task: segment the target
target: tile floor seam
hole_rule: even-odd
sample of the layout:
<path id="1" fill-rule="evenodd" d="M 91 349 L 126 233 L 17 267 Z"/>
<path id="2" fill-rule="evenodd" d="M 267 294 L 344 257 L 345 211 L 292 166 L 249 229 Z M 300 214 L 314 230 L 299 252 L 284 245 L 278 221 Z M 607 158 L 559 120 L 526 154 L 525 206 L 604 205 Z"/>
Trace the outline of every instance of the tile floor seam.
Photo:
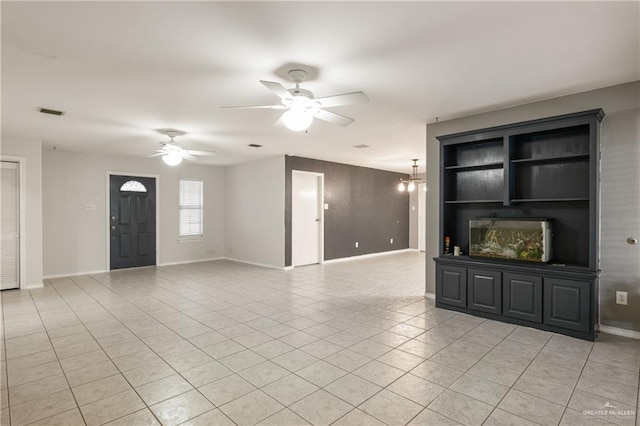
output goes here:
<path id="1" fill-rule="evenodd" d="M 206 346 L 200 347 L 191 342 L 191 338 L 212 332 L 219 333 L 224 327 L 211 326 L 195 318 L 206 313 L 215 314 L 212 318 L 220 315 L 220 321 L 245 326 L 236 330 L 244 332 L 233 337 L 223 336 L 228 340 L 252 354 L 264 358 L 260 363 L 251 366 L 243 365 L 241 369 L 197 387 L 187 381 L 193 388 L 153 404 L 158 404 L 192 391 L 211 404 L 211 410 L 195 415 L 191 419 L 216 410 L 231 421 L 236 423 L 218 408 L 243 396 L 237 397 L 218 406 L 206 397 L 199 389 L 227 377 L 242 377 L 241 372 L 272 361 L 276 357 L 298 350 L 304 352 L 300 347 L 275 345 L 264 349 L 276 352 L 283 348 L 288 350 L 275 356 L 262 356 L 255 348 L 270 342 L 282 342 L 282 338 L 318 325 L 332 326 L 336 330 L 319 338 L 315 336 L 317 342 L 337 334 L 344 334 L 340 338 L 339 350 L 304 367 L 309 367 L 321 361 L 339 369 L 344 368 L 327 360 L 333 354 L 346 351 L 363 342 L 374 342 L 389 347 L 386 352 L 354 369 L 347 368 L 342 376 L 335 378 L 330 367 L 331 375 L 317 376 L 329 381 L 318 387 L 311 393 L 287 405 L 280 403 L 283 408 L 268 415 L 265 419 L 290 409 L 292 405 L 322 390 L 351 409 L 342 414 L 334 423 L 354 412 L 384 390 L 422 408 L 408 422 L 412 421 L 429 408 L 391 389 L 394 383 L 407 377 L 417 366 L 404 370 L 414 362 L 413 353 L 400 349 L 406 342 L 417 342 L 414 349 L 418 350 L 419 343 L 430 345 L 427 341 L 415 340 L 433 329 L 432 335 L 438 342 L 440 332 L 452 331 L 456 337 L 452 340 L 447 339 L 444 347 L 437 343 L 438 350 L 427 357 L 417 356 L 423 363 L 458 342 L 486 346 L 464 337 L 489 320 L 440 310 L 424 299 L 408 293 L 402 296 L 394 292 L 378 292 L 383 288 L 380 283 L 373 286 L 365 285 L 358 270 L 340 269 L 326 278 L 317 278 L 322 274 L 335 270 L 331 268 L 308 268 L 302 275 L 284 274 L 275 275 L 259 268 L 243 268 L 236 265 L 223 265 L 224 279 L 209 279 L 211 269 L 217 271 L 218 262 L 211 262 L 207 268 L 201 268 L 185 277 L 179 269 L 163 268 L 151 269 L 151 273 L 129 275 L 127 270 L 120 274 L 78 277 L 54 282 L 46 281 L 45 290 L 36 294 L 28 292 L 29 302 L 24 304 L 20 298 L 8 301 L 1 293 L 3 305 L 13 306 L 10 317 L 6 317 L 8 310 L 3 309 L 2 324 L 9 320 L 13 325 L 37 311 L 39 323 L 17 328 L 12 326 L 18 332 L 14 335 L 18 337 L 45 332 L 49 342 L 53 343 L 51 331 L 70 327 L 71 335 L 81 333 L 67 317 L 73 317 L 95 341 L 107 360 L 111 362 L 118 357 L 108 355 L 106 349 L 116 345 L 104 342 L 114 342 L 117 336 L 110 340 L 99 339 L 94 328 L 89 329 L 87 325 L 96 323 L 106 317 L 135 337 L 142 347 L 152 353 L 163 363 L 172 356 L 169 352 L 162 356 L 141 338 L 130 326 L 137 315 L 149 319 L 151 336 L 166 334 L 188 343 L 193 348 L 183 353 L 204 352 Z M 355 406 L 327 389 L 332 384 L 351 374 L 368 383 L 376 384 L 369 380 L 354 374 L 355 370 L 373 362 L 382 363 L 374 365 L 398 369 L 394 364 L 401 366 L 398 377 L 378 389 L 366 399 Z M 463 377 L 500 344 L 507 341 L 524 346 L 522 355 L 531 356 L 526 346 L 538 340 L 536 335 L 531 335 L 526 327 L 515 325 L 513 329 L 493 346 L 487 345 L 488 351 L 462 372 Z M 250 323 L 254 320 L 267 319 L 277 322 L 273 326 L 285 326 L 282 331 L 294 330 L 289 333 L 278 336 L 267 334 L 270 338 L 263 343 L 249 347 L 241 344 L 234 339 L 256 332 L 263 333 L 265 322 Z M 493 407 L 484 421 L 486 423 L 506 396 L 514 387 L 544 350 L 550 350 L 550 354 L 561 353 L 561 345 L 549 345 L 556 334 L 552 334 L 536 352 L 498 402 Z M 584 377 L 587 363 L 596 346 L 592 344 L 566 404 L 561 404 L 560 422 L 568 412 L 570 401 L 576 391 L 579 380 Z M 159 419 L 133 386 L 120 367 L 114 364 L 114 375 L 120 375 L 142 402 L 143 410 L 149 410 L 154 418 Z M 275 363 L 287 372 L 285 376 L 253 388 L 261 391 L 271 384 L 291 375 L 301 380 L 309 381 L 299 374 L 300 369 L 292 371 Z M 467 349 L 474 359 L 481 351 L 473 346 L 460 345 L 453 350 L 463 356 Z M 72 345 L 80 337 L 60 340 L 67 343 L 58 348 L 52 347 L 57 364 L 62 364 L 57 350 Z M 7 337 L 2 335 L 5 364 L 4 369 L 8 374 L 7 348 L 4 342 Z M 291 327 L 286 323 L 298 319 L 305 319 L 310 322 L 298 322 L 303 328 Z M 288 302 L 282 303 L 270 295 L 274 293 L 288 296 Z M 262 280 L 269 285 L 254 292 L 252 286 Z M 396 350 L 409 356 L 396 358 L 387 355 Z M 346 365 L 356 365 L 359 358 L 345 358 Z M 171 365 L 167 364 L 177 377 L 186 380 L 184 376 Z M 169 349 L 178 349 L 176 357 L 180 358 L 181 351 L 186 350 L 188 345 Z M 396 330 L 412 336 L 419 328 L 421 332 L 413 337 L 398 334 L 394 339 Z M 102 309 L 94 315 L 90 310 L 94 303 Z M 240 341 L 253 342 L 260 339 L 257 335 Z M 447 366 L 437 361 L 447 361 L 442 358 L 432 362 L 434 366 Z M 444 388 L 458 394 L 452 387 L 460 378 Z M 605 350 L 598 353 L 600 360 L 609 350 L 605 343 Z M 176 287 L 174 282 L 187 282 L 185 288 Z M 67 385 L 72 390 L 66 371 L 62 369 Z M 536 395 L 527 388 L 519 391 L 527 395 Z M 354 286 L 344 290 L 344 283 L 335 280 L 336 278 Z M 241 316 L 243 309 L 251 319 L 243 320 Z M 139 386 L 155 383 L 164 378 L 158 378 Z M 548 364 L 564 369 L 563 365 L 552 362 Z M 171 296 L 176 298 L 175 306 L 170 304 Z M 66 337 L 65 332 L 58 333 L 56 338 Z M 75 404 L 81 415 L 77 400 L 72 392 Z M 57 298 L 48 298 L 52 289 Z M 460 394 L 471 400 L 483 402 L 475 398 Z M 118 307 L 119 300 L 124 303 L 122 310 Z M 520 415 L 509 413 L 517 418 L 527 419 Z M 639 402 L 637 398 L 634 404 L 637 412 Z M 379 341 L 373 338 L 384 333 L 394 333 L 381 335 Z M 358 341 L 343 347 L 349 340 Z M 552 358 L 560 364 L 563 358 Z M 485 361 L 489 364 L 499 366 L 492 361 Z M 401 325 L 406 325 L 395 330 L 391 329 Z M 381 331 L 370 335 L 377 328 Z M 93 383 L 101 378 L 86 382 Z M 381 421 L 376 415 L 368 414 Z M 409 340 L 400 343 L 405 337 Z M 579 344 L 575 349 L 582 350 Z M 516 345 L 513 350 L 520 350 Z M 435 313 L 429 317 L 428 312 Z M 156 323 L 159 330 L 154 329 Z M 460 335 L 461 328 L 465 332 Z M 19 331 L 27 331 L 26 335 Z M 154 285 L 158 292 L 153 291 Z M 428 324 L 429 328 L 421 327 Z"/>
<path id="2" fill-rule="evenodd" d="M 140 394 L 125 375 L 118 365 L 114 362 L 115 367 L 127 383 L 140 399 L 145 406 L 159 423 L 162 423 L 153 410 L 151 410 L 151 405 L 159 404 L 160 403 L 184 394 L 193 390 L 197 391 L 200 395 L 208 401 L 216 408 L 218 407 L 199 391 L 197 387 L 193 386 L 194 385 L 178 371 L 174 367 L 168 366 L 173 369 L 177 375 L 178 375 L 184 380 L 188 382 L 194 388 L 176 395 L 174 395 L 162 401 L 158 401 L 155 403 L 150 405 L 144 400 Z M 158 354 L 148 345 L 143 341 L 142 341 L 145 346 L 164 362 L 166 362 L 163 357 Z M 134 334 L 132 330 L 127 327 L 118 317 L 114 317 L 121 325 Z M 105 351 L 105 355 L 113 362 L 114 360 Z M 106 309 L 98 300 L 95 301 L 101 306 Z M 119 418 L 125 417 L 132 413 L 128 413 Z M 112 419 L 111 422 L 118 419 Z M 192 419 L 188 419 L 184 421 L 188 421 Z M 104 352 L 104 347 L 103 349 L 101 345 L 101 347 Z M 128 354 L 123 356 L 129 356 Z M 80 408 L 79 404 L 77 408 Z M 80 411 L 82 415 L 82 410 L 80 410 Z M 89 330 L 90 334 L 92 332 Z M 162 380 L 161 378 L 157 380 Z M 77 400 L 76 403 L 77 406 Z"/>
<path id="3" fill-rule="evenodd" d="M 591 353 L 592 352 L 594 347 L 594 343 L 592 342 L 591 346 L 588 353 L 585 361 L 580 371 L 580 373 L 576 382 L 573 386 L 573 388 L 571 394 L 570 394 L 566 404 L 564 405 L 563 410 L 558 423 L 561 423 L 565 415 L 567 409 L 576 390 L 580 379 L 581 378 L 585 368 L 586 368 L 587 362 Z M 550 343 L 551 339 L 549 339 Z M 545 347 L 547 346 L 545 343 Z"/>
<path id="4" fill-rule="evenodd" d="M 491 416 L 496 409 L 498 409 L 498 407 L 502 401 L 506 396 L 513 388 L 513 387 L 524 373 L 528 367 L 535 359 L 542 349 L 541 347 L 536 354 L 529 363 L 520 374 L 509 388 L 496 404 L 493 407 L 493 408 L 482 423 L 484 424 Z M 502 338 L 492 349 L 492 350 L 498 347 L 503 342 L 508 340 L 507 337 L 514 331 L 511 331 Z M 467 373 L 476 365 L 481 361 L 485 359 L 483 358 L 491 352 L 492 351 L 489 351 L 468 369 L 467 369 L 463 375 Z M 448 387 L 446 388 L 455 392 L 457 392 L 451 388 L 459 378 L 457 380 Z M 477 401 L 479 401 L 475 398 L 464 395 L 466 396 L 473 399 Z M 485 362 L 489 362 L 493 364 L 494 364 L 494 363 L 488 360 L 483 361 Z M 517 330 L 517 324 L 516 327 L 514 330 Z M 460 337 L 460 338 L 464 337 L 464 335 Z M 445 415 L 441 413 L 440 413 L 438 414 Z M 477 326 L 473 328 L 477 328 Z M 469 333 L 465 333 L 465 335 L 467 334 Z M 517 417 L 521 417 L 523 416 L 519 416 Z M 471 329 L 469 332 L 472 331 Z M 480 325 L 479 323 L 478 326 Z M 546 342 L 545 345 L 546 347 Z M 512 414 L 514 413 L 509 413 Z"/>
<path id="5" fill-rule="evenodd" d="M 57 352 L 54 347 L 54 352 L 57 361 L 60 366 L 66 381 L 68 388 L 69 392 L 72 396 L 76 405 L 76 407 L 80 413 L 81 417 L 85 424 L 87 423 L 82 412 L 79 408 L 80 406 L 77 399 L 75 394 L 73 393 L 71 385 L 64 369 L 62 369 L 62 365 L 59 357 Z M 36 308 L 36 310 L 40 319 L 44 327 L 44 322 L 41 315 L 40 311 L 37 307 L 37 305 L 33 297 L 31 290 L 28 290 L 28 293 L 31 298 L 32 302 Z M 48 330 L 45 325 L 45 333 L 51 342 L 51 339 Z M 54 288 L 56 292 L 59 296 L 59 292 Z M 42 420 L 40 419 L 35 421 Z M 75 311 L 74 314 L 75 317 Z"/>
<path id="6" fill-rule="evenodd" d="M 113 358 L 111 358 L 104 350 L 104 346 L 103 348 L 98 341 L 98 344 L 105 355 L 113 364 L 118 372 L 119 376 L 120 374 L 133 391 L 138 396 L 145 406 L 152 414 L 159 423 L 160 421 L 150 409 L 150 408 L 142 398 L 141 396 L 135 389 L 117 365 L 117 364 L 113 362 Z M 74 398 L 77 407 L 86 425 L 87 423 L 86 418 L 85 420 L 84 414 L 80 408 L 81 407 L 78 403 L 77 399 L 69 382 L 68 384 L 71 392 Z M 104 309 L 106 309 L 102 303 L 101 303 L 79 286 L 78 286 L 81 290 L 94 300 Z M 54 289 L 58 294 L 65 302 L 74 313 L 77 316 L 75 312 L 60 293 L 56 287 L 52 285 Z M 122 323 L 119 319 L 114 316 L 115 319 L 124 327 L 131 332 L 131 330 Z M 87 330 L 91 335 L 95 339 L 94 334 L 89 329 Z M 132 413 L 128 413 L 118 418 L 124 417 Z M 85 323 L 79 318 L 78 318 L 83 325 Z M 71 281 L 77 284 L 72 277 Z M 113 421 L 118 419 L 112 419 L 108 421 Z M 102 380 L 102 378 L 94 381 Z M 127 392 L 124 391 L 120 393 Z M 66 378 L 66 372 L 65 375 Z M 64 368 L 63 371 L 64 373 Z M 103 399 L 105 398 L 100 398 Z"/>

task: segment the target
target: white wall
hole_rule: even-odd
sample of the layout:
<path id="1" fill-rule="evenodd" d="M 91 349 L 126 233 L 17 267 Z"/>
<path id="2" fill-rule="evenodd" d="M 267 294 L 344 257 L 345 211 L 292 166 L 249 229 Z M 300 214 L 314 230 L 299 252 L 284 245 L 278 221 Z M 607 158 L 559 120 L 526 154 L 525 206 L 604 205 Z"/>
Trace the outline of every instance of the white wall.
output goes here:
<path id="1" fill-rule="evenodd" d="M 285 173 L 284 156 L 278 156 L 225 168 L 225 229 L 226 257 L 244 262 L 278 268 L 284 268 L 284 243 Z"/>
<path id="2" fill-rule="evenodd" d="M 20 157 L 24 159 L 23 166 L 24 182 L 21 182 L 21 190 L 26 193 L 25 211 L 25 235 L 21 235 L 21 243 L 26 249 L 25 258 L 23 258 L 25 275 L 22 279 L 21 288 L 33 288 L 43 286 L 43 238 L 42 231 L 43 227 L 42 202 L 42 177 L 41 173 L 42 163 L 42 147 L 40 140 L 24 139 L 2 135 L 0 143 L 0 156 Z"/>
<path id="3" fill-rule="evenodd" d="M 211 166 L 196 165 L 184 162 L 176 167 L 167 166 L 159 159 L 145 159 L 121 156 L 93 155 L 46 149 L 42 153 L 43 210 L 44 214 L 44 276 L 59 276 L 107 270 L 107 172 L 138 173 L 158 175 L 158 199 L 159 225 L 157 261 L 159 265 L 224 257 L 224 172 L 222 168 Z M 179 242 L 178 237 L 178 178 L 188 178 L 204 180 L 204 241 Z M 84 210 L 84 204 L 96 204 L 96 210 Z"/>
<path id="4" fill-rule="evenodd" d="M 419 185 L 416 185 L 416 190 L 410 193 L 410 207 L 409 218 L 409 247 L 412 249 L 418 250 L 419 235 L 418 234 L 419 230 L 418 221 L 419 220 L 418 216 L 421 210 L 424 210 L 425 206 L 418 206 L 419 197 L 418 195 Z M 420 173 L 416 176 L 420 179 L 426 179 L 426 173 Z"/>
<path id="5" fill-rule="evenodd" d="M 638 262 L 640 246 L 628 246 L 625 241 L 626 237 L 640 235 L 638 220 L 640 176 L 637 169 L 640 162 L 640 81 L 629 83 L 525 105 L 427 125 L 427 182 L 429 189 L 427 193 L 427 275 L 426 292 L 435 292 L 435 264 L 431 258 L 438 256 L 439 222 L 439 172 L 440 156 L 437 136 L 593 109 L 603 108 L 606 116 L 602 124 L 601 147 L 601 208 L 600 245 L 601 249 L 600 302 L 601 324 L 640 331 L 640 280 L 634 267 Z M 629 291 L 629 306 L 615 304 L 615 290 Z M 626 271 L 634 276 L 621 277 Z M 624 269 L 619 268 L 626 262 Z"/>

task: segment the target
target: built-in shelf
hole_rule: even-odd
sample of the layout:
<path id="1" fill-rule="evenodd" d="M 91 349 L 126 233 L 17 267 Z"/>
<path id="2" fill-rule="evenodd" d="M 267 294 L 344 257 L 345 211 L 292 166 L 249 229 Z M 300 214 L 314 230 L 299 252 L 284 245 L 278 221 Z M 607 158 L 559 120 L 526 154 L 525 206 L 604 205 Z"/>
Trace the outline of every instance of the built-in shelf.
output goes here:
<path id="1" fill-rule="evenodd" d="M 438 137 L 440 144 L 440 255 L 436 257 L 436 307 L 592 340 L 597 336 L 598 304 L 598 216 L 599 169 L 594 157 L 599 150 L 599 129 L 603 113 L 600 109 Z M 552 226 L 550 263 L 501 258 L 469 257 L 471 235 L 469 223 L 475 218 L 548 218 Z M 492 243 L 516 251 L 521 241 L 534 239 L 527 236 L 508 239 L 505 232 L 489 234 Z M 457 245 L 467 254 L 455 256 L 443 253 L 447 244 L 450 250 Z"/>
<path id="2" fill-rule="evenodd" d="M 517 159 L 511 160 L 511 164 L 532 163 L 542 163 L 565 162 L 572 161 L 589 160 L 589 154 L 573 154 L 569 155 L 556 156 L 533 158 Z"/>
<path id="3" fill-rule="evenodd" d="M 589 198 L 539 198 L 535 199 L 515 199 L 509 200 L 513 203 L 523 203 L 544 202 L 568 202 L 585 201 L 589 201 Z"/>
<path id="4" fill-rule="evenodd" d="M 450 201 L 445 201 L 446 204 L 466 204 L 485 203 L 501 203 L 504 201 L 502 200 L 448 200 Z"/>
<path id="5" fill-rule="evenodd" d="M 493 163 L 488 163 L 484 164 L 474 165 L 449 166 L 445 167 L 445 170 L 460 171 L 468 171 L 481 170 L 492 169 L 503 168 L 503 162 L 495 162 Z"/>

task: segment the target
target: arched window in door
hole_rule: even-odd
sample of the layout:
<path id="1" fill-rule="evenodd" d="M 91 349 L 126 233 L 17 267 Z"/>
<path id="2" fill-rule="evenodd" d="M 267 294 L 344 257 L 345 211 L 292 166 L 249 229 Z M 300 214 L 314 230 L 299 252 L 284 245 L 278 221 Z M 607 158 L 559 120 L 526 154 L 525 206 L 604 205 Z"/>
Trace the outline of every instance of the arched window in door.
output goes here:
<path id="1" fill-rule="evenodd" d="M 137 192 L 147 192 L 147 190 L 145 186 L 140 182 L 135 180 L 130 180 L 126 182 L 121 186 L 120 191 Z"/>

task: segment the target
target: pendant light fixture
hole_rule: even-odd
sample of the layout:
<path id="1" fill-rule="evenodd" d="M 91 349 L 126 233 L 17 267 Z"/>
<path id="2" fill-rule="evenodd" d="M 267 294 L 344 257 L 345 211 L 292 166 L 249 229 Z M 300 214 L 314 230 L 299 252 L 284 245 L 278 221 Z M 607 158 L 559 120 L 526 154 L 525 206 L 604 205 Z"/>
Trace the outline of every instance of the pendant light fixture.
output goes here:
<path id="1" fill-rule="evenodd" d="M 412 174 L 409 180 L 401 179 L 397 191 L 404 192 L 406 187 L 406 191 L 410 192 L 414 191 L 416 187 L 416 183 L 424 182 L 426 180 L 417 178 L 418 159 L 413 159 Z"/>

